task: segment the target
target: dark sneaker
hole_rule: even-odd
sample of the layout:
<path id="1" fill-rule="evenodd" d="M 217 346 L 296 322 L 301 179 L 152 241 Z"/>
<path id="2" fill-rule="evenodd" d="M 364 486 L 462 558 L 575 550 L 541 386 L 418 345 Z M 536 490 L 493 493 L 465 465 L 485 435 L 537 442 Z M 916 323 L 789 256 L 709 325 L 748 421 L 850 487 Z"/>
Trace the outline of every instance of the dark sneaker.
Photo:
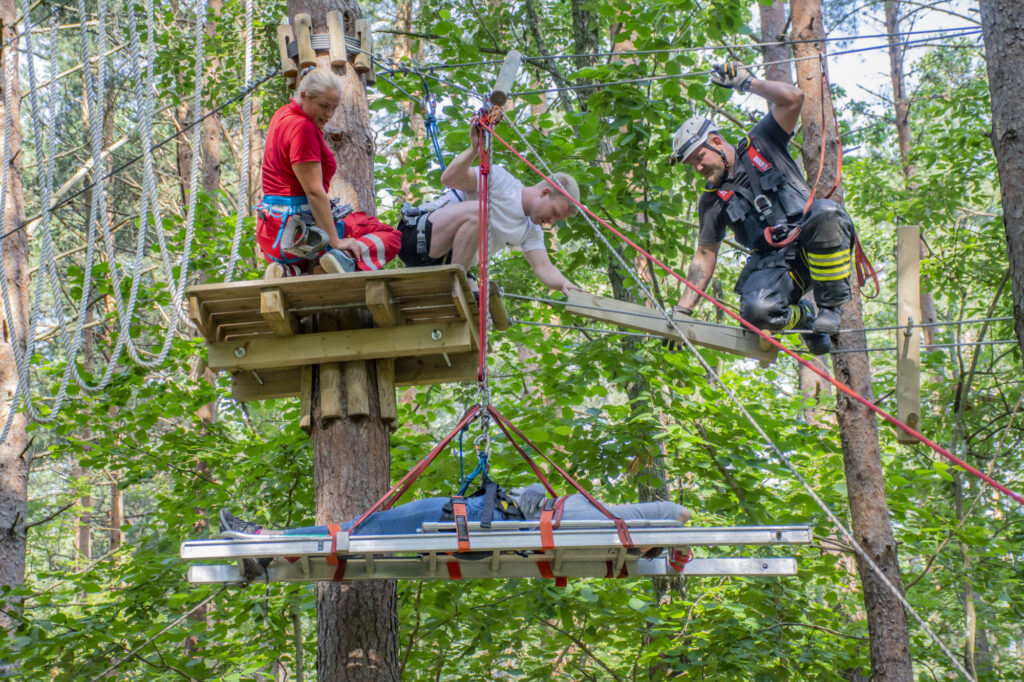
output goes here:
<path id="1" fill-rule="evenodd" d="M 840 314 L 838 309 L 826 307 L 821 307 L 815 320 L 812 326 L 813 331 L 820 334 L 835 334 L 839 332 L 840 326 Z"/>
<path id="2" fill-rule="evenodd" d="M 337 249 L 330 249 L 319 258 L 319 265 L 329 274 L 337 274 L 354 272 L 356 268 L 355 260 L 345 253 Z"/>
<path id="3" fill-rule="evenodd" d="M 227 508 L 220 510 L 219 523 L 219 528 L 222 536 L 229 533 L 237 534 L 252 535 L 256 534 L 262 527 L 255 523 L 242 520 L 234 516 Z"/>
<path id="4" fill-rule="evenodd" d="M 824 333 L 802 333 L 800 335 L 808 349 L 813 355 L 820 356 L 830 353 L 832 346 L 830 336 Z"/>

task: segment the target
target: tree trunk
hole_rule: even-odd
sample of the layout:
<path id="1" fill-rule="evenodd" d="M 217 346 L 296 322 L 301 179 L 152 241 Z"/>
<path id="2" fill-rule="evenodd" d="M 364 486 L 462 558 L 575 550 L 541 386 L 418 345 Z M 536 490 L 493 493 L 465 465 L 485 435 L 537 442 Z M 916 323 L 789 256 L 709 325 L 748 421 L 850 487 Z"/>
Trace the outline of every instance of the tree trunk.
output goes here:
<path id="1" fill-rule="evenodd" d="M 0 445 L 0 585 L 18 586 L 24 582 L 25 561 L 28 469 L 26 419 L 23 413 L 14 417 L 9 434 Z M 0 425 L 6 423 L 12 403 L 18 381 L 14 357 L 14 346 L 24 348 L 27 322 L 29 279 L 28 246 L 26 230 L 9 233 L 3 240 L 2 253 L 13 316 L 4 320 L 0 336 Z M 17 152 L 20 147 L 20 111 L 17 55 L 19 45 L 15 42 L 3 50 L 0 72 L 0 111 L 5 117 L 8 106 L 12 122 L 10 145 L 7 192 L 3 223 L 5 232 L 20 224 L 24 218 L 21 158 Z M 3 42 L 14 41 L 17 12 L 14 0 L 0 0 L 0 38 Z M 0 626 L 11 630 L 17 621 L 0 612 Z M 8 101 L 8 92 L 14 96 Z M 12 610 L 13 604 L 8 604 L 8 610 Z"/>
<path id="2" fill-rule="evenodd" d="M 335 523 L 357 516 L 369 508 L 388 488 L 390 477 L 389 431 L 379 414 L 379 399 L 374 362 L 370 361 L 367 366 L 370 416 L 323 419 L 316 371 L 313 376 L 311 433 L 313 445 L 316 516 L 318 523 Z M 324 681 L 351 680 L 383 681 L 399 679 L 397 596 L 395 581 L 369 581 L 348 585 L 321 582 L 316 585 L 318 650 L 317 655 L 317 678 Z M 327 144 L 335 154 L 339 165 L 330 187 L 330 196 L 349 203 L 370 215 L 375 215 L 373 180 L 373 147 L 364 82 L 350 64 L 342 77 L 344 86 L 339 107 L 324 131 Z M 315 33 L 326 33 L 326 11 L 342 11 L 347 36 L 355 34 L 355 20 L 363 15 L 354 0 L 289 0 L 288 12 L 293 25 L 296 14 L 309 13 Z M 330 68 L 327 55 L 320 55 L 318 65 Z M 369 326 L 369 320 L 362 319 L 356 323 Z"/>
<path id="3" fill-rule="evenodd" d="M 917 184 L 913 182 L 914 168 L 910 161 L 911 131 L 909 120 L 909 100 L 907 96 L 903 67 L 904 50 L 896 34 L 900 33 L 899 9 L 897 0 L 886 0 L 885 8 L 886 31 L 890 36 L 888 40 L 891 78 L 893 94 L 895 121 L 902 167 L 907 188 L 914 193 Z M 925 286 L 921 286 L 919 297 L 918 324 L 930 324 L 936 322 L 935 306 L 933 296 Z M 931 345 L 933 340 L 934 327 L 921 327 L 926 345 Z M 923 238 L 920 245 L 920 258 L 925 256 L 925 246 Z"/>
<path id="4" fill-rule="evenodd" d="M 220 112 L 209 116 L 203 120 L 202 127 L 202 167 L 201 186 L 204 192 L 211 194 L 220 189 L 221 163 L 221 137 L 220 133 L 221 117 Z M 217 35 L 223 0 L 208 0 L 207 8 L 211 18 L 206 22 L 205 29 L 207 36 L 213 38 Z M 216 74 L 220 67 L 220 60 L 216 57 L 209 57 L 208 62 L 209 72 Z"/>
<path id="5" fill-rule="evenodd" d="M 858 543 L 898 589 L 901 583 L 896 546 L 889 519 L 880 454 L 877 423 L 872 412 L 838 392 L 837 407 L 853 532 Z M 870 637 L 870 657 L 874 681 L 913 681 L 913 674 L 905 612 L 897 599 L 871 568 L 858 557 L 858 568 L 861 579 Z M 823 121 L 819 60 L 814 58 L 824 51 L 824 41 L 795 44 L 794 56 L 811 58 L 797 61 L 797 83 L 805 95 L 802 117 L 804 167 L 808 175 L 815 174 L 819 163 L 823 131 L 833 115 L 831 97 L 826 96 Z M 833 354 L 835 377 L 870 400 L 873 396 L 870 366 L 866 352 Z M 790 0 L 794 40 L 822 40 L 824 36 L 820 0 Z M 841 308 L 843 329 L 864 327 L 859 286 L 853 281 L 853 299 Z M 820 187 L 829 188 L 834 181 L 838 158 L 838 141 L 830 135 L 825 150 L 825 168 Z M 862 332 L 839 335 L 837 351 L 866 347 L 866 335 Z M 833 198 L 842 204 L 841 186 Z"/>
<path id="6" fill-rule="evenodd" d="M 1000 181 L 1004 227 L 1008 246 L 1009 268 L 1011 276 L 1014 323 L 1020 349 L 1024 355 L 1024 112 L 1020 105 L 1020 94 L 1024 89 L 1024 8 L 1019 0 L 979 0 L 981 14 L 992 111 L 992 143 L 997 161 Z"/>
<path id="7" fill-rule="evenodd" d="M 785 41 L 787 23 L 786 10 L 782 0 L 775 0 L 770 6 L 758 2 L 761 24 L 761 42 L 766 43 L 776 43 Z M 763 61 L 767 64 L 765 68 L 765 79 L 793 84 L 792 65 L 790 61 L 790 48 L 786 45 L 767 45 L 762 48 Z"/>
<path id="8" fill-rule="evenodd" d="M 109 543 L 109 550 L 112 551 L 119 548 L 123 539 L 121 528 L 123 524 L 123 497 L 117 481 L 117 471 L 109 473 L 110 479 L 109 487 L 110 503 L 108 521 Z"/>

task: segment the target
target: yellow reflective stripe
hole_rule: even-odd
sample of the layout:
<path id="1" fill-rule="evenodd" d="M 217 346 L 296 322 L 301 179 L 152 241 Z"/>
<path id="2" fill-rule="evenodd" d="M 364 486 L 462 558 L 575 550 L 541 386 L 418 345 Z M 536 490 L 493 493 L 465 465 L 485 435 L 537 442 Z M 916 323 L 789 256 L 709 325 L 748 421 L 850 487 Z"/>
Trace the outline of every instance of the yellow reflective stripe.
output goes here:
<path id="1" fill-rule="evenodd" d="M 790 314 L 786 323 L 781 331 L 789 330 L 794 328 L 800 319 L 801 314 L 798 305 L 791 305 L 789 306 Z"/>
<path id="2" fill-rule="evenodd" d="M 850 272 L 848 268 L 844 273 L 836 275 L 822 276 L 817 276 L 812 273 L 812 278 L 816 281 L 833 281 L 845 279 L 849 276 Z"/>
<path id="3" fill-rule="evenodd" d="M 826 265 L 841 262 L 845 260 L 849 260 L 851 256 L 850 251 L 845 251 L 829 254 L 816 254 L 808 253 L 807 256 L 809 264 Z"/>
<path id="4" fill-rule="evenodd" d="M 820 275 L 836 274 L 843 272 L 849 273 L 851 269 L 849 262 L 835 267 L 815 267 L 811 266 L 809 269 L 812 274 L 822 274 Z"/>

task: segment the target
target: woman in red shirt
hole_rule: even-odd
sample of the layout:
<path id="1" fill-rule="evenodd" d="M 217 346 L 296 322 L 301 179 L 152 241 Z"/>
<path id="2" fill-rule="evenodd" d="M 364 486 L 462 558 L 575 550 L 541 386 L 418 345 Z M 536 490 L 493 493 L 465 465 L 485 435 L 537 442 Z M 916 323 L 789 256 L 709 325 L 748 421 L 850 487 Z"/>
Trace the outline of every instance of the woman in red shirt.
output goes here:
<path id="1" fill-rule="evenodd" d="M 257 208 L 257 241 L 268 263 L 265 278 L 292 276 L 307 272 L 316 260 L 327 274 L 378 269 L 396 255 L 400 245 L 400 233 L 362 212 L 353 212 L 350 206 L 328 199 L 327 191 L 337 168 L 335 156 L 326 145 L 322 131 L 339 104 L 342 84 L 340 78 L 328 69 L 310 67 L 303 72 L 295 97 L 274 114 L 268 127 L 262 170 L 263 201 Z"/>

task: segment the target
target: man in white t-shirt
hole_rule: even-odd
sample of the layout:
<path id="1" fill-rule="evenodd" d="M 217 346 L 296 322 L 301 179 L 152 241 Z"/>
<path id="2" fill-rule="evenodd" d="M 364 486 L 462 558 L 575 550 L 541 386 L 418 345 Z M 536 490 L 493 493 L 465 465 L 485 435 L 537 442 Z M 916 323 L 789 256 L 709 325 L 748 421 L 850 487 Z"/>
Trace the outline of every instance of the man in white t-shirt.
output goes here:
<path id="1" fill-rule="evenodd" d="M 436 200 L 419 207 L 403 206 L 399 228 L 402 233 L 402 248 L 399 255 L 408 268 L 445 263 L 458 264 L 467 269 L 477 261 L 479 252 L 479 203 L 477 191 L 479 167 L 472 164 L 479 154 L 479 133 L 474 125 L 471 134 L 471 146 L 456 157 L 442 174 L 442 182 L 450 190 Z M 549 288 L 565 293 L 581 289 L 566 278 L 551 261 L 546 250 L 541 226 L 563 220 L 576 213 L 577 207 L 546 181 L 527 187 L 502 167 L 492 164 L 489 179 L 488 221 L 489 225 L 488 253 L 493 256 L 504 248 L 519 247 L 536 275 Z M 552 178 L 578 201 L 579 191 L 576 181 L 566 173 L 555 173 Z"/>

